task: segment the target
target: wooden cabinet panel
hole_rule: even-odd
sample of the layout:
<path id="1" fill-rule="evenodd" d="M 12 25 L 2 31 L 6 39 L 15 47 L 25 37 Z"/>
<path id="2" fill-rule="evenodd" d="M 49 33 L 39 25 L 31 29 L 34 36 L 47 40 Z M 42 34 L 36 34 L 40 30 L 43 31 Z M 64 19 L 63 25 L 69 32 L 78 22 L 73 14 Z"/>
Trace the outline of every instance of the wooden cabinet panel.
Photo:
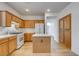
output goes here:
<path id="1" fill-rule="evenodd" d="M 9 40 L 9 53 L 13 52 L 16 48 L 16 37 L 10 37 Z"/>
<path id="2" fill-rule="evenodd" d="M 25 20 L 25 28 L 34 28 L 35 26 L 35 21 L 33 20 Z"/>
<path id="3" fill-rule="evenodd" d="M 33 53 L 49 53 L 51 50 L 51 37 L 40 37 L 36 36 L 38 37 L 33 37 Z"/>
<path id="4" fill-rule="evenodd" d="M 67 48 L 71 49 L 71 15 L 68 15 L 66 16 L 61 19 L 60 18 L 59 25 L 59 42 L 62 43 L 63 41 L 63 43 Z M 62 22 L 62 20 L 63 20 L 63 21 Z"/>
<path id="5" fill-rule="evenodd" d="M 11 26 L 11 22 L 12 18 L 11 19 L 12 15 L 8 12 L 6 12 L 6 26 L 9 27 Z"/>
<path id="6" fill-rule="evenodd" d="M 64 36 L 65 44 L 67 48 L 71 48 L 71 31 L 69 30 L 65 30 L 64 32 Z"/>
<path id="7" fill-rule="evenodd" d="M 63 25 L 64 27 L 63 20 L 62 18 L 60 21 L 59 19 L 59 29 L 63 30 Z"/>
<path id="8" fill-rule="evenodd" d="M 70 29 L 71 27 L 71 22 L 70 17 L 71 19 L 70 15 L 64 18 L 64 29 Z"/>
<path id="9" fill-rule="evenodd" d="M 60 19 L 59 22 L 59 40 L 60 38 L 59 42 L 62 43 L 64 43 L 64 39 L 63 35 L 64 33 L 63 32 L 64 28 L 63 25 L 64 27 L 63 20 L 64 19 Z"/>
<path id="10" fill-rule="evenodd" d="M 59 42 L 61 43 L 64 43 L 64 32 L 63 31 L 59 31 L 59 40 L 60 38 Z"/>
<path id="11" fill-rule="evenodd" d="M 24 20 L 21 20 L 20 18 L 19 26 L 20 28 L 24 28 L 25 24 L 24 26 Z"/>
<path id="12" fill-rule="evenodd" d="M 44 23 L 44 20 L 35 20 L 35 23 Z"/>
<path id="13" fill-rule="evenodd" d="M 0 56 L 4 56 L 8 55 L 8 42 L 6 42 L 0 45 Z"/>
<path id="14" fill-rule="evenodd" d="M 8 55 L 8 38 L 7 38 L 0 40 L 0 56 L 4 56 Z"/>
<path id="15" fill-rule="evenodd" d="M 24 36 L 24 41 L 29 42 L 33 41 L 32 40 L 32 37 L 33 33 L 25 33 Z"/>
<path id="16" fill-rule="evenodd" d="M 0 11 L 0 26 L 2 26 L 2 15 Z"/>

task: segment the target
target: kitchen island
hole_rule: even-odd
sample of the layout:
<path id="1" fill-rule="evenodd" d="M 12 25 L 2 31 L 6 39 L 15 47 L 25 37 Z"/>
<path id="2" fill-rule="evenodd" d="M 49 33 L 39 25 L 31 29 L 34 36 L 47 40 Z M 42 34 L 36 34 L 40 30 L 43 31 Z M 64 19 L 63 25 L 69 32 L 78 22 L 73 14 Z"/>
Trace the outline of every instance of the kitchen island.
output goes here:
<path id="1" fill-rule="evenodd" d="M 33 44 L 33 53 L 50 53 L 51 51 L 51 35 L 45 34 L 35 34 L 32 36 Z"/>

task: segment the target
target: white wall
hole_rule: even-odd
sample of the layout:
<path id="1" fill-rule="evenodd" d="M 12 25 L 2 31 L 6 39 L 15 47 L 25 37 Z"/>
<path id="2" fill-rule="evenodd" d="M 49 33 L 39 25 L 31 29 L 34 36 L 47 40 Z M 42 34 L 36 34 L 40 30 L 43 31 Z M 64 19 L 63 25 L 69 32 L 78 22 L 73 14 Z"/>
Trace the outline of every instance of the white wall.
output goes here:
<path id="1" fill-rule="evenodd" d="M 2 2 L 0 2 L 0 11 L 6 11 L 6 10 L 12 13 L 17 16 L 21 17 L 19 13 L 17 12 L 12 8 L 6 4 Z"/>
<path id="2" fill-rule="evenodd" d="M 47 23 L 50 23 L 50 26 L 47 26 L 47 34 L 49 34 L 53 36 L 54 40 L 57 40 L 55 41 L 59 42 L 58 31 L 58 18 L 53 18 L 51 19 L 47 19 Z M 46 23 L 46 25 L 47 25 L 47 24 Z M 48 29 L 48 27 L 49 27 L 49 28 Z"/>
<path id="3" fill-rule="evenodd" d="M 45 13 L 45 24 L 47 24 L 49 21 L 52 25 L 52 23 L 55 25 L 54 28 L 51 26 L 52 27 L 52 31 L 51 32 L 54 37 L 54 41 L 55 39 L 58 43 L 59 41 L 59 36 L 58 38 L 59 34 L 58 27 L 59 29 L 58 25 L 59 27 L 58 22 L 58 16 L 57 18 L 58 14 L 56 13 Z M 48 25 L 45 25 L 45 33 L 48 34 L 47 31 L 48 31 L 47 26 Z M 47 18 L 48 16 L 49 18 L 50 19 Z M 50 18 L 51 17 L 53 18 Z"/>
<path id="4" fill-rule="evenodd" d="M 79 55 L 79 25 L 78 27 L 79 23 L 79 3 L 78 2 L 74 2 L 69 5 L 64 9 L 60 12 L 59 17 L 60 18 L 71 13 L 71 28 L 72 26 L 71 30 L 72 34 L 71 35 L 71 50 L 77 54 Z"/>
<path id="5" fill-rule="evenodd" d="M 31 15 L 29 16 L 22 16 L 21 15 L 22 19 L 27 20 L 41 20 L 39 19 L 44 20 L 44 16 L 35 16 Z"/>

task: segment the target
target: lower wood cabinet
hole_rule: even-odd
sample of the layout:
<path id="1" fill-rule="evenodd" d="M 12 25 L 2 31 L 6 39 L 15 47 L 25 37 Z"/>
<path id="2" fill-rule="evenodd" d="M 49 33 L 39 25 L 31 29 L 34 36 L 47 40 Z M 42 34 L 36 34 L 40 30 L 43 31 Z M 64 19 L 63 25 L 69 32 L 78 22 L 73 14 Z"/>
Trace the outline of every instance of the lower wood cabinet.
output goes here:
<path id="1" fill-rule="evenodd" d="M 16 48 L 16 37 L 10 37 L 9 40 L 9 53 L 13 52 Z"/>
<path id="2" fill-rule="evenodd" d="M 0 56 L 4 56 L 8 55 L 8 39 L 6 38 L 7 39 L 0 40 Z"/>
<path id="3" fill-rule="evenodd" d="M 42 37 L 37 36 L 32 38 L 33 40 L 33 53 L 50 53 L 51 51 L 51 37 L 47 37 L 43 36 L 45 37 L 40 36 Z"/>
<path id="4" fill-rule="evenodd" d="M 27 42 L 32 42 L 32 35 L 35 33 L 25 33 L 24 36 L 24 41 Z"/>
<path id="5" fill-rule="evenodd" d="M 8 55 L 16 49 L 16 36 L 11 36 L 13 37 L 4 38 L 0 39 L 0 56 L 7 56 Z"/>

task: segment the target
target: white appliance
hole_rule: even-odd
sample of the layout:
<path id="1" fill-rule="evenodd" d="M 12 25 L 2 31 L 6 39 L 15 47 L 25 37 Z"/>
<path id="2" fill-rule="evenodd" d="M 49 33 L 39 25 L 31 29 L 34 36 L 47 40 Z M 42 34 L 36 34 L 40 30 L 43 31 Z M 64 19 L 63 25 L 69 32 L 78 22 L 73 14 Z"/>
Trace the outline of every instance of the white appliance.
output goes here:
<path id="1" fill-rule="evenodd" d="M 44 34 L 44 24 L 42 23 L 36 23 L 35 26 L 35 34 Z"/>
<path id="2" fill-rule="evenodd" d="M 16 34 L 17 36 L 17 49 L 23 46 L 24 44 L 24 33 L 19 33 L 21 34 Z"/>

